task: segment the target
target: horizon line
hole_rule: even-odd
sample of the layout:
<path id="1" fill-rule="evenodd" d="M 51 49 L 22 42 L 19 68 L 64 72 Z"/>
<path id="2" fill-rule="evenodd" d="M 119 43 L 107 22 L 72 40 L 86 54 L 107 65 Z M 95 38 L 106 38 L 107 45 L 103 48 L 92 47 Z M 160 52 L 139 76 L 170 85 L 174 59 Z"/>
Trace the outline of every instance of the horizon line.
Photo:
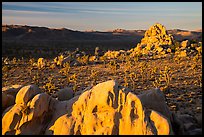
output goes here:
<path id="1" fill-rule="evenodd" d="M 62 27 L 56 27 L 46 26 L 36 25 L 22 24 L 12 24 L 2 23 L 2 27 L 4 25 L 8 25 L 12 26 L 10 25 L 22 26 L 37 27 L 44 27 L 50 29 L 65 29 L 75 31 L 87 32 L 87 31 L 102 32 L 114 31 L 115 30 L 120 29 L 128 31 L 135 30 L 149 30 L 147 29 L 131 29 L 119 28 L 115 28 L 107 30 L 96 30 L 92 29 L 84 30 L 77 30 L 72 28 Z M 202 28 L 200 28 L 193 30 L 178 28 L 172 28 L 170 29 L 165 29 L 168 30 L 177 30 L 175 29 L 186 31 L 197 31 L 201 30 L 202 32 Z M 154 25 L 153 23 L 152 27 Z M 160 22 L 159 24 L 161 24 Z"/>

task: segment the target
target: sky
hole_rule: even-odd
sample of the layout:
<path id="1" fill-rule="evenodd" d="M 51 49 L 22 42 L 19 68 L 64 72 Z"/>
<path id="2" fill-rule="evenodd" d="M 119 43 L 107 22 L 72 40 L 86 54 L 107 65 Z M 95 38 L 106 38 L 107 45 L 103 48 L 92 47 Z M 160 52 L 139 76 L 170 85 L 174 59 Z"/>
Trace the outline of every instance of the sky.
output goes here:
<path id="1" fill-rule="evenodd" d="M 140 29 L 145 30 L 156 23 L 160 23 L 164 25 L 168 29 L 176 29 L 193 30 L 197 30 L 202 28 L 202 2 L 2 2 L 2 24 L 12 24 L 23 25 L 38 26 L 56 28 L 65 28 L 75 30 L 84 31 L 88 30 L 105 31 L 117 29 L 136 30 Z"/>

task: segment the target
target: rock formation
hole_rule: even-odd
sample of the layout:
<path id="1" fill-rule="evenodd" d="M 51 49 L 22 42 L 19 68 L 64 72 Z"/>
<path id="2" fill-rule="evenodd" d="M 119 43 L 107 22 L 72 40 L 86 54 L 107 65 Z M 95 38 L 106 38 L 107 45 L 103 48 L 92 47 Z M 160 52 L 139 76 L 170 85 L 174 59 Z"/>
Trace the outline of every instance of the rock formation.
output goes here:
<path id="1" fill-rule="evenodd" d="M 52 95 L 52 96 L 56 98 L 60 101 L 68 100 L 74 97 L 74 90 L 73 92 L 72 88 L 66 87 L 68 88 L 61 89 Z"/>
<path id="2" fill-rule="evenodd" d="M 2 90 L 2 107 L 3 111 L 8 107 L 14 105 L 15 103 L 16 94 L 17 94 L 19 90 L 24 86 L 21 85 L 14 85 L 10 87 L 3 87 Z"/>
<path id="3" fill-rule="evenodd" d="M 184 127 L 188 130 L 191 125 L 182 125 L 182 120 L 178 120 L 170 111 L 166 105 L 163 93 L 158 89 L 150 90 L 138 95 L 136 95 L 128 89 L 119 85 L 116 81 L 112 80 L 106 82 L 100 83 L 96 86 L 87 88 L 86 90 L 77 94 L 73 98 L 73 95 L 59 98 L 67 93 L 69 94 L 73 93 L 71 89 L 66 88 L 59 91 L 57 100 L 46 93 L 43 93 L 36 85 L 23 86 L 18 92 L 15 98 L 15 103 L 4 111 L 2 115 L 2 135 L 55 135 L 100 135 L 104 134 L 111 135 L 125 135 L 129 134 L 136 135 L 168 135 L 178 133 L 174 131 L 175 122 L 180 125 L 180 128 Z M 194 128 L 193 127 L 194 133 L 198 133 L 200 129 Z"/>
<path id="4" fill-rule="evenodd" d="M 169 52 L 171 52 L 171 46 L 173 43 L 173 36 L 167 33 L 166 28 L 162 25 L 158 23 L 156 23 L 156 24 L 150 27 L 145 33 L 144 38 L 142 38 L 141 43 L 138 43 L 137 46 L 129 51 L 131 54 L 135 54 L 135 53 L 143 55 L 151 55 L 156 54 L 163 55 Z"/>
<path id="5" fill-rule="evenodd" d="M 7 109 L 2 118 L 2 134 L 5 135 L 13 135 L 24 134 L 30 135 L 35 134 L 33 135 L 43 134 L 44 129 L 45 131 L 46 124 L 48 121 L 49 115 L 50 115 L 48 111 L 50 106 L 51 108 L 52 106 L 50 102 L 51 102 L 51 98 L 48 94 L 44 93 L 42 93 L 38 87 L 34 85 L 30 85 L 22 88 L 20 90 L 16 95 L 15 104 L 11 107 Z"/>
<path id="6" fill-rule="evenodd" d="M 120 86 L 114 81 L 106 81 L 108 82 L 101 83 L 97 85 L 91 89 L 82 93 L 74 103 L 72 103 L 72 110 L 64 114 L 56 120 L 52 126 L 48 127 L 54 134 L 61 134 L 59 135 L 68 134 L 95 134 L 99 135 L 104 134 L 173 134 L 170 122 L 168 118 L 155 110 L 147 109 L 143 106 L 139 98 L 125 88 Z M 58 129 L 61 124 L 61 130 Z M 67 102 L 73 102 L 71 98 L 71 100 Z M 47 132 L 45 133 L 49 134 L 52 132 Z M 75 100 L 77 96 L 73 99 Z M 53 111 L 57 113 L 57 111 Z"/>

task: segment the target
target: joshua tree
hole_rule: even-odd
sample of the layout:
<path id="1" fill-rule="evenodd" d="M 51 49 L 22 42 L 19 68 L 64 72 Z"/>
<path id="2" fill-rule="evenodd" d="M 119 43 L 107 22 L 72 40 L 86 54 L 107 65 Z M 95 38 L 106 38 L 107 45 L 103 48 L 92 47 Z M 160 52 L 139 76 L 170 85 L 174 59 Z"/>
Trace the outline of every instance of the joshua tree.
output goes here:
<path id="1" fill-rule="evenodd" d="M 96 47 L 95 49 L 95 53 L 96 61 L 100 60 L 99 59 L 99 47 Z"/>

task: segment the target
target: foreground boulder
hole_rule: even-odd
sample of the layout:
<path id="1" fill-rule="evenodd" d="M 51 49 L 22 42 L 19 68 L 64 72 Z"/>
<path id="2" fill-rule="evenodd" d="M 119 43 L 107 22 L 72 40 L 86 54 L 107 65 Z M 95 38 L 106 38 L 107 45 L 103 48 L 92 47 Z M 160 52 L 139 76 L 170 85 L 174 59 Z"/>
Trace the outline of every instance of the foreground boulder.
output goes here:
<path id="1" fill-rule="evenodd" d="M 16 95 L 18 92 L 23 86 L 21 85 L 13 85 L 11 86 L 3 87 L 2 90 L 2 92 L 6 93 L 4 94 L 13 95 L 11 96 L 16 97 Z"/>
<path id="2" fill-rule="evenodd" d="M 72 88 L 68 87 L 67 87 L 63 89 L 61 89 L 52 95 L 53 97 L 58 99 L 60 101 L 68 100 L 74 97 L 74 92 Z"/>
<path id="3" fill-rule="evenodd" d="M 18 92 L 23 86 L 21 85 L 14 85 L 10 86 L 4 87 L 2 89 L 2 110 L 4 111 L 6 108 L 15 104 L 15 101 L 16 95 Z"/>
<path id="4" fill-rule="evenodd" d="M 192 127 L 191 125 L 183 125 L 182 120 L 178 120 L 176 116 L 172 114 L 166 105 L 164 95 L 159 89 L 149 90 L 137 96 L 128 89 L 119 85 L 114 80 L 110 80 L 89 88 L 78 94 L 73 95 L 71 90 L 67 88 L 59 91 L 60 94 L 57 99 L 52 97 L 46 93 L 43 93 L 36 85 L 23 86 L 18 92 L 15 99 L 15 104 L 7 108 L 2 115 L 2 135 L 76 135 L 100 135 L 104 134 L 111 135 L 125 135 L 129 134 L 134 135 L 166 135 L 175 134 L 175 126 L 184 129 L 188 129 Z M 196 128 L 192 128 L 192 134 L 200 133 L 200 129 Z M 71 96 L 66 96 L 59 99 L 59 96 L 63 95 L 71 92 Z"/>
<path id="5" fill-rule="evenodd" d="M 61 115 L 52 125 L 48 126 L 46 133 L 47 134 L 61 135 L 70 134 L 92 135 L 94 134 L 99 135 L 106 134 L 110 135 L 119 134 L 123 135 L 128 134 L 142 135 L 147 134 L 173 134 L 171 125 L 170 121 L 167 117 L 156 111 L 149 109 L 145 108 L 138 97 L 123 87 L 120 87 L 116 82 L 111 80 L 97 85 L 91 89 L 82 93 L 81 95 L 74 98 L 70 100 L 65 103 L 68 108 L 72 108 L 72 111 L 67 111 L 67 113 Z M 54 111 L 55 113 L 59 113 L 58 111 Z"/>
<path id="6" fill-rule="evenodd" d="M 139 96 L 141 103 L 142 101 L 143 106 L 149 109 L 155 110 L 163 115 L 167 118 L 172 121 L 173 120 L 172 118 L 172 114 L 167 105 L 165 102 L 165 98 L 164 95 L 161 90 L 157 88 L 158 89 L 146 90 L 148 91 L 143 91 L 142 94 L 138 95 L 138 98 Z"/>
<path id="7" fill-rule="evenodd" d="M 2 110 L 5 110 L 6 108 L 15 104 L 15 98 L 11 95 L 7 94 L 3 92 L 2 93 Z"/>
<path id="8" fill-rule="evenodd" d="M 51 98 L 48 94 L 44 93 L 43 93 L 34 85 L 29 85 L 31 86 L 26 86 L 21 89 L 18 93 L 15 100 L 16 104 L 6 110 L 4 111 L 7 111 L 3 114 L 2 123 L 2 134 L 5 135 L 20 135 L 18 134 L 25 135 L 36 135 L 43 134 L 44 131 L 47 125 L 46 124 L 49 120 L 50 115 L 49 111 L 52 103 L 49 102 L 51 102 Z"/>

